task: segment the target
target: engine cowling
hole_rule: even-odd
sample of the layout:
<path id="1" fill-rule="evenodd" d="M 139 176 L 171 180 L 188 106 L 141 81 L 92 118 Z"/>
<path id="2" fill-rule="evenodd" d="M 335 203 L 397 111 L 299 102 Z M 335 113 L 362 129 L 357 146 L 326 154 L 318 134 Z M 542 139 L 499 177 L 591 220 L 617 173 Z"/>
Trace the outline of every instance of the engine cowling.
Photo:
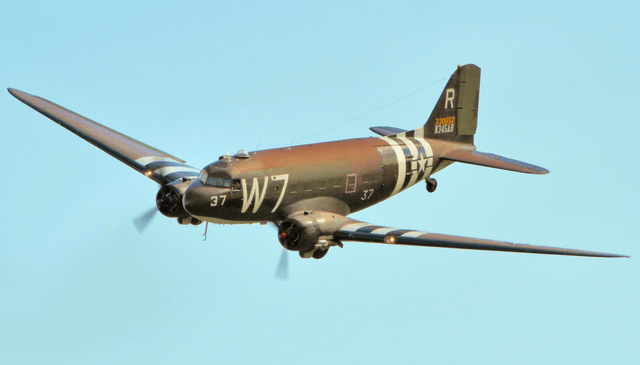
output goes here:
<path id="1" fill-rule="evenodd" d="M 159 211 L 164 215 L 171 218 L 185 219 L 191 217 L 184 208 L 183 203 L 183 198 L 185 190 L 191 183 L 191 181 L 184 181 L 178 180 L 161 187 L 156 196 L 156 205 Z"/>
<path id="2" fill-rule="evenodd" d="M 292 251 L 306 251 L 313 247 L 319 240 L 319 234 L 316 225 L 311 221 L 304 221 L 295 218 L 290 218 L 282 222 L 278 230 L 278 238 L 282 246 L 286 249 Z"/>
<path id="3" fill-rule="evenodd" d="M 323 257 L 330 246 L 341 245 L 341 243 L 333 238 L 336 231 L 350 219 L 340 215 L 327 212 L 305 211 L 292 214 L 288 217 L 279 225 L 278 232 L 278 238 L 281 245 L 286 249 L 292 251 L 299 251 L 301 257 L 307 258 L 312 257 L 319 258 Z"/>

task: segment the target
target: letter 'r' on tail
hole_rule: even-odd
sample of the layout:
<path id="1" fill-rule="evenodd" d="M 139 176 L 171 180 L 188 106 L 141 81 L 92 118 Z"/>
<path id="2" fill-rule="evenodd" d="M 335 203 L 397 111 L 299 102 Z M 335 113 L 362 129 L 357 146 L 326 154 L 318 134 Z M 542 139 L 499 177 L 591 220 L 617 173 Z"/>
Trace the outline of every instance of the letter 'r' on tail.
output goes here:
<path id="1" fill-rule="evenodd" d="M 473 144 L 473 137 L 476 131 L 477 125 L 480 79 L 480 68 L 472 64 L 458 66 L 457 70 L 453 73 L 424 127 L 424 138 L 437 139 Z M 420 130 L 416 130 L 417 135 Z"/>

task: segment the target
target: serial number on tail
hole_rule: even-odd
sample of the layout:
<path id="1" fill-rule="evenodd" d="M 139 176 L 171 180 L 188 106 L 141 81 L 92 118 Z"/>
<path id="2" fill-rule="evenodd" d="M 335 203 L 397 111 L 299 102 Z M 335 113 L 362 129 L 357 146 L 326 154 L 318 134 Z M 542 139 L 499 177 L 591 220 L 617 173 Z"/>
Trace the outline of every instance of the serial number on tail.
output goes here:
<path id="1" fill-rule="evenodd" d="M 455 132 L 454 131 L 455 119 L 455 115 L 451 117 L 440 118 L 436 118 L 435 123 L 435 127 L 434 134 L 447 133 Z"/>

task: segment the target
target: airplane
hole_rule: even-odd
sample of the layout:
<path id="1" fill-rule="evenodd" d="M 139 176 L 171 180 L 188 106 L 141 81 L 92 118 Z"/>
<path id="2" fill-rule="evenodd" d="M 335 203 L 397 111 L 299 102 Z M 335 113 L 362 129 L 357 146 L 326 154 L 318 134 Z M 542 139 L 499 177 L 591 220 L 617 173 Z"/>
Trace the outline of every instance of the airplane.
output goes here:
<path id="1" fill-rule="evenodd" d="M 156 198 L 156 210 L 183 225 L 197 225 L 203 222 L 218 224 L 274 223 L 278 230 L 277 238 L 285 250 L 298 252 L 301 258 L 323 259 L 331 247 L 343 247 L 343 242 L 354 241 L 384 244 L 561 255 L 601 257 L 630 257 L 625 255 L 532 245 L 431 233 L 376 225 L 348 218 L 350 214 L 372 206 L 397 194 L 424 180 L 427 192 L 433 193 L 438 185 L 431 175 L 457 162 L 531 174 L 548 174 L 548 169 L 493 154 L 477 151 L 473 141 L 477 126 L 480 80 L 480 68 L 471 63 L 455 69 L 425 124 L 414 130 L 405 130 L 387 126 L 370 128 L 378 137 L 360 138 L 249 152 L 242 150 L 233 155 L 227 154 L 200 170 L 188 165 L 181 159 L 124 135 L 43 98 L 10 88 L 9 93 L 27 105 L 160 185 Z"/>

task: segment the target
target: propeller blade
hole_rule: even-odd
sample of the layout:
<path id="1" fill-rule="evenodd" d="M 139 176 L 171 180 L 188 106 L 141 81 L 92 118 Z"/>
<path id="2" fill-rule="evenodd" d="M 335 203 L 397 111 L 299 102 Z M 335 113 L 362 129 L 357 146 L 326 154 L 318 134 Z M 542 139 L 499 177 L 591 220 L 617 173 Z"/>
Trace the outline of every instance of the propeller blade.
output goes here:
<path id="1" fill-rule="evenodd" d="M 155 216 L 157 209 L 156 207 L 153 207 L 140 215 L 133 220 L 133 223 L 137 231 L 141 234 L 147 228 L 149 224 Z"/>
<path id="2" fill-rule="evenodd" d="M 278 267 L 276 273 L 276 278 L 286 281 L 287 281 L 289 276 L 288 263 L 288 255 L 289 257 L 287 250 L 283 248 L 283 249 Z"/>

